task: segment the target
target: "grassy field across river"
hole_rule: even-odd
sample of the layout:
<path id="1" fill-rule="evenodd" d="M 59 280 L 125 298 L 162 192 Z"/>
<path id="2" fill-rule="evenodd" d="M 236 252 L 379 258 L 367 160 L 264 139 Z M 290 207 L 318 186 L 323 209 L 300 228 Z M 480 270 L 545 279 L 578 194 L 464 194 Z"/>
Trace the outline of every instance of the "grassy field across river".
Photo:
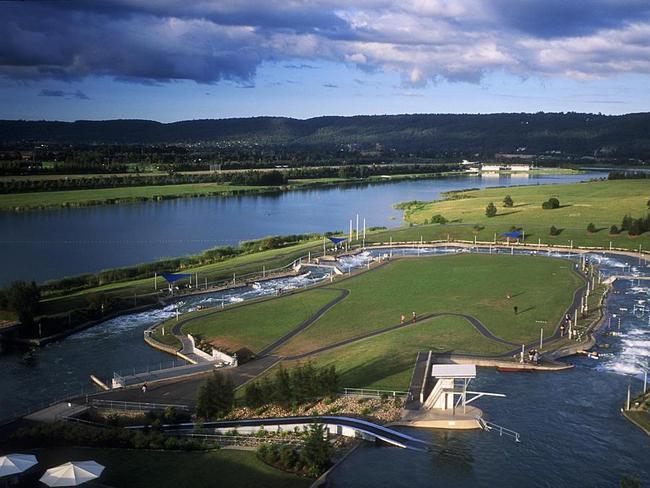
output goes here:
<path id="1" fill-rule="evenodd" d="M 628 214 L 635 218 L 645 217 L 650 210 L 647 203 L 650 198 L 650 183 L 646 180 L 614 180 L 558 185 L 545 185 L 471 190 L 449 194 L 447 200 L 428 202 L 414 202 L 405 208 L 404 218 L 407 222 L 418 225 L 417 229 L 411 229 L 411 236 L 417 241 L 419 225 L 430 221 L 436 214 L 443 217 L 450 223 L 423 228 L 422 233 L 424 240 L 443 239 L 447 238 L 469 240 L 492 241 L 496 232 L 499 241 L 505 239 L 498 236 L 514 227 L 523 228 L 526 242 L 531 244 L 539 242 L 566 246 L 572 241 L 575 246 L 598 246 L 608 248 L 610 241 L 616 247 L 638 250 L 640 244 L 645 249 L 650 248 L 650 232 L 632 238 L 625 232 L 610 236 L 610 226 L 615 225 L 620 227 L 623 216 Z M 546 210 L 542 208 L 542 203 L 550 198 L 557 198 L 561 204 L 559 208 Z M 495 217 L 486 217 L 486 207 L 491 201 L 498 209 Z M 502 200 L 509 194 L 514 203 L 512 207 L 505 207 Z M 551 225 L 560 231 L 555 237 L 550 235 Z M 587 225 L 594 223 L 595 232 L 587 232 Z M 480 226 L 481 230 L 476 230 L 475 225 Z"/>

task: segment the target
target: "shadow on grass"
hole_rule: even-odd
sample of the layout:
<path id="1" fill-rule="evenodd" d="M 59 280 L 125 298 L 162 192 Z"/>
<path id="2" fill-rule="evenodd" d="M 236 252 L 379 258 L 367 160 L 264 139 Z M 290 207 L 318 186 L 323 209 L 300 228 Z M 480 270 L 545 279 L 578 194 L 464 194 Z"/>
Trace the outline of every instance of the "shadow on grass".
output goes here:
<path id="1" fill-rule="evenodd" d="M 357 387 L 365 387 L 388 377 L 402 372 L 407 369 L 411 368 L 412 364 L 410 362 L 408 365 L 402 364 L 398 361 L 388 361 L 384 359 L 373 359 L 349 369 L 342 374 L 343 383 Z"/>
<path id="2" fill-rule="evenodd" d="M 513 210 L 513 211 L 498 213 L 493 217 L 500 217 L 509 215 L 518 213 L 522 212 L 519 210 Z"/>
<path id="3" fill-rule="evenodd" d="M 518 311 L 517 315 L 520 315 L 530 311 L 536 308 L 535 306 L 531 306 L 527 308 L 522 310 Z"/>

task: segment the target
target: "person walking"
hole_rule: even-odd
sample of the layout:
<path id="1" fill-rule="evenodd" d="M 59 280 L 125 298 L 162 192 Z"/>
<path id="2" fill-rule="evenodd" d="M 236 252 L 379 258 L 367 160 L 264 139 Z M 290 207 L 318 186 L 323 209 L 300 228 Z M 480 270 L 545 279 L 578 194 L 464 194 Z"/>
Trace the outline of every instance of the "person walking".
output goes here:
<path id="1" fill-rule="evenodd" d="M 413 311 L 412 314 L 412 322 L 415 323 L 417 319 L 417 315 L 415 311 Z"/>
<path id="2" fill-rule="evenodd" d="M 401 314 L 400 321 L 401 324 L 404 324 L 405 322 L 405 315 L 403 314 Z"/>
<path id="3" fill-rule="evenodd" d="M 145 382 L 142 387 L 142 393 L 145 394 L 147 390 L 147 385 Z"/>
<path id="4" fill-rule="evenodd" d="M 518 306 L 514 306 L 513 308 L 515 316 L 516 315 L 518 314 Z"/>

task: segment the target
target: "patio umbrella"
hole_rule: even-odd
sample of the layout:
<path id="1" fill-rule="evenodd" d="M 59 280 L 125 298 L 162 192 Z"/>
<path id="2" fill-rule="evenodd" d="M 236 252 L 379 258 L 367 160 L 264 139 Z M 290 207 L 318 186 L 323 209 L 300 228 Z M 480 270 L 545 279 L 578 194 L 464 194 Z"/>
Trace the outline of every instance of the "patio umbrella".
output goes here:
<path id="1" fill-rule="evenodd" d="M 25 471 L 37 464 L 37 460 L 35 456 L 27 454 L 7 454 L 9 455 L 0 456 L 0 477 L 2 477 L 17 474 Z"/>
<path id="2" fill-rule="evenodd" d="M 40 479 L 40 481 L 51 487 L 64 486 L 76 486 L 99 477 L 105 467 L 93 461 L 76 461 L 66 463 L 56 467 L 48 469 Z"/>

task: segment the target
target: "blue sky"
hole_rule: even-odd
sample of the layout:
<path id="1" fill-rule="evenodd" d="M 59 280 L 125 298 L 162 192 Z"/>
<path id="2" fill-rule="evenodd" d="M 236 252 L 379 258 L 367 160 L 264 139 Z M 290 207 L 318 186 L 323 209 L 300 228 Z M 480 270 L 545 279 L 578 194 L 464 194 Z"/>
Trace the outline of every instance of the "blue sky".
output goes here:
<path id="1" fill-rule="evenodd" d="M 636 0 L 585 0 L 576 3 L 557 0 L 454 0 L 388 2 L 384 0 L 287 2 L 278 0 L 259 2 L 233 0 L 182 2 L 175 0 L 106 0 L 99 2 L 66 1 L 0 3 L 0 27 L 9 40 L 0 44 L 0 119 L 86 119 L 141 118 L 169 121 L 188 119 L 277 115 L 304 118 L 322 115 L 568 111 L 619 113 L 650 111 L 650 5 Z"/>

